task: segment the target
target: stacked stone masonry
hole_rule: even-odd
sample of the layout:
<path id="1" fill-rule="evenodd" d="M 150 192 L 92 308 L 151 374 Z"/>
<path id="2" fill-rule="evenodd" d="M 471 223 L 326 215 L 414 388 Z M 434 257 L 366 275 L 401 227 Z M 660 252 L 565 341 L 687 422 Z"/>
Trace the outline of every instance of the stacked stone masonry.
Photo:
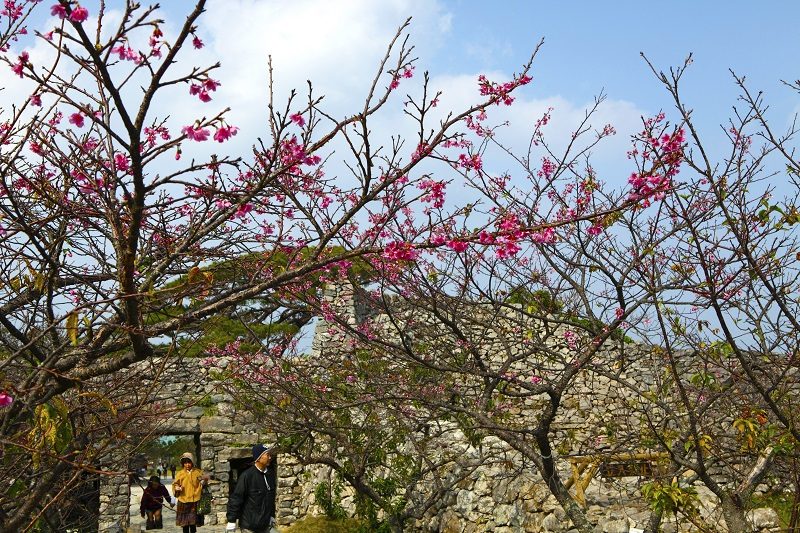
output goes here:
<path id="1" fill-rule="evenodd" d="M 211 526 L 224 524 L 232 460 L 249 458 L 252 444 L 272 440 L 270 435 L 263 434 L 248 412 L 237 407 L 229 396 L 220 394 L 209 369 L 195 359 L 170 362 L 160 379 L 171 384 L 161 391 L 159 401 L 162 406 L 172 406 L 175 413 L 156 427 L 141 428 L 142 433 L 131 437 L 132 442 L 161 435 L 197 435 L 201 452 L 199 467 L 212 476 L 213 510 L 206 523 Z M 533 469 L 511 472 L 498 463 L 476 468 L 438 507 L 413 525 L 415 531 L 458 533 L 493 531 L 499 533 L 569 531 L 569 522 L 560 506 Z M 563 456 L 585 454 L 602 446 L 606 428 L 636 416 L 635 403 L 618 384 L 633 380 L 641 391 L 653 386 L 660 367 L 649 350 L 627 347 L 625 367 L 612 377 L 586 373 L 563 401 L 570 418 L 558 419 L 556 441 Z M 630 477 L 607 480 L 595 478 L 586 490 L 587 512 L 598 533 L 627 532 L 643 528 L 649 511 L 641 506 L 640 485 L 643 479 Z M 316 484 L 331 479 L 332 473 L 325 467 L 302 467 L 292 456 L 282 455 L 279 464 L 278 525 L 286 526 L 309 514 L 322 514 L 313 501 Z M 129 509 L 130 491 L 127 474 L 102 479 L 100 502 L 100 532 L 125 532 L 130 524 Z M 486 453 L 505 454 L 512 465 L 524 463 L 498 439 L 487 436 L 476 449 L 462 433 L 461 445 L 465 455 Z M 749 514 L 755 531 L 777 531 L 778 518 L 771 509 L 756 509 Z M 714 496 L 700 487 L 702 517 L 709 523 L 722 523 Z M 312 345 L 312 353 L 323 349 L 334 340 L 326 324 L 320 323 Z M 537 399 L 533 398 L 512 414 L 523 420 L 537 412 Z M 351 295 L 332 292 L 329 297 L 356 314 Z M 691 531 L 690 527 L 667 521 L 662 531 Z M 354 510 L 352 494 L 345 493 L 342 503 L 346 510 Z M 612 363 L 618 359 L 612 348 L 599 355 Z M 118 471 L 125 469 L 111 458 L 107 466 Z M 127 453 L 124 444 L 118 451 L 119 462 L 125 460 Z M 191 403 L 193 399 L 207 398 L 202 407 Z M 567 479 L 571 473 L 565 469 L 561 474 Z M 155 361 L 147 364 L 158 366 L 162 363 Z"/>

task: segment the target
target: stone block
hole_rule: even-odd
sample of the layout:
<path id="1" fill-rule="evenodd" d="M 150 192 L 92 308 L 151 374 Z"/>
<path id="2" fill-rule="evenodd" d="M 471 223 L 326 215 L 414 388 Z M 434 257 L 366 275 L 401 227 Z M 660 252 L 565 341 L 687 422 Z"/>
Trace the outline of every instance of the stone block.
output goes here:
<path id="1" fill-rule="evenodd" d="M 502 505 L 496 505 L 493 511 L 493 518 L 496 523 L 504 526 L 512 524 L 512 522 L 517 522 L 515 515 L 517 511 L 514 506 L 501 504 Z"/>
<path id="2" fill-rule="evenodd" d="M 747 512 L 746 518 L 755 530 L 768 530 L 775 529 L 780 527 L 780 521 L 777 512 L 771 508 L 758 508 Z"/>
<path id="3" fill-rule="evenodd" d="M 568 530 L 568 525 L 567 521 L 556 516 L 556 513 L 551 513 L 546 516 L 542 522 L 541 526 L 543 531 L 547 533 L 561 533 Z"/>
<path id="4" fill-rule="evenodd" d="M 470 510 L 473 506 L 474 499 L 475 495 L 474 492 L 467 490 L 462 490 L 458 492 L 456 500 L 456 504 L 459 510 Z"/>
<path id="5" fill-rule="evenodd" d="M 169 428 L 165 428 L 165 432 L 172 433 L 196 433 L 200 431 L 199 419 L 193 419 L 177 418 L 170 420 Z"/>
<path id="6" fill-rule="evenodd" d="M 206 411 L 205 407 L 195 405 L 190 407 L 186 409 L 180 414 L 179 418 L 186 418 L 195 419 L 200 418 L 204 415 Z"/>
<path id="7" fill-rule="evenodd" d="M 229 418 L 217 416 L 209 416 L 200 419 L 199 428 L 202 433 L 234 433 L 235 429 Z"/>
<path id="8" fill-rule="evenodd" d="M 601 528 L 601 533 L 629 533 L 629 523 L 627 519 L 614 519 L 612 520 L 606 520 L 597 525 Z"/>

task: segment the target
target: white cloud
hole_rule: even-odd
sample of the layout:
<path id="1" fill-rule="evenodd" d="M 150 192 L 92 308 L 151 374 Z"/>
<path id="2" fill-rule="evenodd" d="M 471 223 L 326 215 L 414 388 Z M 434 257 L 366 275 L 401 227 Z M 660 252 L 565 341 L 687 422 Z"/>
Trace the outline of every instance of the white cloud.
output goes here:
<path id="1" fill-rule="evenodd" d="M 538 95 L 535 79 L 530 85 L 517 89 L 513 106 L 493 106 L 488 109 L 486 125 L 509 124 L 497 130 L 496 139 L 519 155 L 526 155 L 535 124 L 549 108 L 553 108 L 551 121 L 543 130 L 547 141 L 557 153 L 565 148 L 593 102 L 572 102 L 558 95 Z M 592 150 L 591 161 L 600 178 L 612 186 L 625 184 L 631 166 L 625 155 L 630 148 L 630 136 L 641 129 L 641 116 L 648 113 L 629 101 L 606 99 L 592 116 L 589 122 L 593 130 L 601 131 L 606 124 L 611 124 L 618 134 L 606 138 Z M 477 80 L 478 73 L 467 75 L 432 77 L 431 86 L 436 90 L 443 90 L 439 108 L 443 111 L 464 109 L 477 101 L 479 92 Z M 491 159 L 486 159 L 487 169 L 499 173 L 507 171 L 513 175 L 522 169 L 506 157 L 501 157 L 495 153 Z M 488 78 L 500 82 L 508 81 L 510 73 L 489 72 L 485 73 Z M 539 148 L 532 153 L 532 161 L 537 164 L 545 153 Z M 584 138 L 588 142 L 592 137 L 591 133 Z"/>
<path id="2" fill-rule="evenodd" d="M 317 96 L 325 95 L 324 109 L 339 118 L 359 110 L 391 37 L 406 19 L 413 14 L 410 43 L 416 47 L 414 56 L 421 58 L 415 78 L 403 81 L 384 112 L 372 121 L 372 130 L 385 146 L 393 134 L 408 138 L 405 150 L 409 155 L 416 146 L 415 126 L 403 113 L 402 101 L 406 92 L 418 92 L 422 73 L 440 48 L 447 45 L 452 16 L 442 5 L 426 0 L 393 0 L 389 1 L 353 0 L 334 2 L 326 0 L 298 0 L 291 3 L 275 0 L 209 0 L 207 11 L 199 22 L 198 33 L 207 45 L 199 51 L 186 46 L 173 70 L 173 76 L 188 73 L 192 66 L 204 66 L 220 61 L 223 65 L 211 75 L 223 83 L 207 104 L 189 95 L 185 83 L 167 90 L 156 103 L 151 116 L 170 116 L 169 128 L 176 134 L 182 126 L 231 106 L 228 122 L 241 128 L 241 133 L 226 145 L 184 143 L 184 158 L 198 157 L 217 150 L 246 154 L 255 137 L 267 135 L 267 58 L 272 55 L 276 84 L 276 105 L 282 110 L 289 90 L 295 87 L 300 93 L 293 109 L 301 108 L 307 79 L 312 80 Z M 534 123 L 549 106 L 554 108 L 553 119 L 546 132 L 551 140 L 562 145 L 582 118 L 587 103 L 571 102 L 555 95 L 537 95 L 535 82 L 521 91 L 513 107 L 493 107 L 488 120 L 495 123 L 509 120 L 511 125 L 500 130 L 499 137 L 518 151 L 526 148 Z M 627 136 L 638 128 L 641 111 L 628 101 L 606 101 L 592 122 L 598 128 L 611 122 L 619 133 L 596 150 L 596 164 L 620 165 L 628 148 Z M 434 69 L 431 87 L 444 90 L 439 111 L 461 110 L 478 99 L 477 73 L 437 77 Z M 168 4 L 162 29 L 168 41 L 175 35 L 189 5 Z M 6 105 L 26 97 L 32 88 L 14 78 L 0 94 L 0 101 Z M 36 65 L 45 65 L 52 54 L 50 47 L 40 42 L 31 49 L 31 57 Z M 108 12 L 107 28 L 119 20 L 119 13 Z M 511 73 L 486 73 L 492 79 L 505 80 Z M 51 30 L 56 20 L 49 18 L 41 29 Z M 498 162 L 497 171 L 515 170 Z M 129 95 L 139 95 L 136 83 Z M 384 88 L 389 78 L 383 78 L 378 87 Z M 333 160 L 344 157 L 340 152 Z"/>
<path id="3" fill-rule="evenodd" d="M 246 132 L 266 132 L 267 80 L 267 60 L 271 55 L 274 68 L 277 106 L 282 107 L 289 90 L 296 87 L 301 96 L 295 107 L 300 107 L 306 91 L 306 80 L 312 80 L 316 95 L 325 95 L 325 107 L 337 116 L 355 112 L 361 105 L 391 38 L 399 26 L 410 16 L 414 16 L 411 29 L 412 41 L 422 56 L 434 49 L 449 29 L 451 17 L 438 4 L 423 0 L 396 0 L 385 2 L 354 0 L 335 2 L 324 0 L 301 0 L 293 2 L 248 0 L 211 0 L 200 31 L 208 36 L 208 50 L 212 59 L 221 58 L 223 65 L 218 74 L 223 83 L 218 94 L 220 100 L 235 103 L 231 116 Z"/>

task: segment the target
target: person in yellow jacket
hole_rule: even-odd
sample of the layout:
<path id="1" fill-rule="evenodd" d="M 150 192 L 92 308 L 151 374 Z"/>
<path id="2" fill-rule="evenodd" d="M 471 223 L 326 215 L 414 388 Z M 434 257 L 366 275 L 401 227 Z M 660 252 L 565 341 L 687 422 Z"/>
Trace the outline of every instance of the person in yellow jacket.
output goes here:
<path id="1" fill-rule="evenodd" d="M 180 461 L 182 468 L 176 475 L 172 485 L 173 491 L 177 499 L 176 526 L 182 526 L 183 533 L 196 533 L 198 525 L 202 525 L 202 517 L 198 519 L 197 504 L 201 497 L 202 487 L 207 481 L 207 476 L 204 476 L 202 471 L 194 466 L 193 454 L 187 452 L 181 456 Z"/>

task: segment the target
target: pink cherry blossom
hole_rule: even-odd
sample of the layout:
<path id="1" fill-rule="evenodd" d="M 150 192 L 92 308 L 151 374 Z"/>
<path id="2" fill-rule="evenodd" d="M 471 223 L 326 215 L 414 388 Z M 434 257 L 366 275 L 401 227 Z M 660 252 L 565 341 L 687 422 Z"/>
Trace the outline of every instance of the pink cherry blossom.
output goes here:
<path id="1" fill-rule="evenodd" d="M 480 75 L 478 79 L 480 90 L 480 94 L 486 96 L 491 96 L 492 103 L 497 104 L 501 102 L 507 106 L 512 105 L 514 98 L 510 94 L 515 88 L 529 83 L 532 79 L 530 76 L 524 75 L 503 84 L 499 84 L 495 82 L 490 82 L 485 75 Z"/>
<path id="2" fill-rule="evenodd" d="M 497 225 L 500 231 L 506 234 L 511 234 L 519 231 L 520 227 L 519 219 L 516 214 L 508 212 L 504 214 Z"/>
<path id="3" fill-rule="evenodd" d="M 320 156 L 307 154 L 304 145 L 298 141 L 297 137 L 293 135 L 290 139 L 284 139 L 281 143 L 281 163 L 289 165 L 296 165 L 303 164 L 313 166 L 318 164 L 321 160 Z"/>
<path id="4" fill-rule="evenodd" d="M 181 133 L 191 140 L 198 142 L 206 141 L 210 135 L 209 129 L 201 128 L 195 125 L 190 126 L 186 126 L 181 129 Z"/>
<path id="5" fill-rule="evenodd" d="M 482 168 L 482 160 L 480 154 L 474 154 L 470 155 L 466 154 L 460 154 L 457 165 L 467 170 L 471 170 L 480 171 Z"/>
<path id="6" fill-rule="evenodd" d="M 444 207 L 446 183 L 430 179 L 428 180 L 422 180 L 418 186 L 424 193 L 420 200 L 426 203 L 430 203 L 433 208 L 439 208 Z"/>
<path id="7" fill-rule="evenodd" d="M 121 44 L 111 49 L 111 53 L 118 54 L 120 60 L 125 60 L 132 61 L 137 64 L 141 62 L 142 59 L 140 54 L 130 47 L 123 44 Z"/>
<path id="8" fill-rule="evenodd" d="M 161 38 L 163 37 L 163 33 L 158 26 L 155 26 L 153 31 L 149 39 L 148 43 L 151 49 L 151 54 L 155 57 L 162 57 L 161 47 L 162 43 Z"/>
<path id="9" fill-rule="evenodd" d="M 495 253 L 496 257 L 503 259 L 516 256 L 521 250 L 521 246 L 518 244 L 517 239 L 509 236 L 498 238 L 497 246 Z"/>
<path id="10" fill-rule="evenodd" d="M 537 176 L 550 180 L 554 173 L 556 169 L 556 164 L 552 160 L 547 157 L 543 157 L 542 162 L 541 169 L 537 172 Z"/>
<path id="11" fill-rule="evenodd" d="M 23 77 L 23 72 L 24 66 L 28 63 L 29 57 L 28 52 L 24 51 L 18 56 L 18 61 L 11 67 L 13 72 L 21 78 Z"/>
<path id="12" fill-rule="evenodd" d="M 90 153 L 95 150 L 100 143 L 97 138 L 92 137 L 86 140 L 81 146 L 82 151 L 85 153 Z"/>
<path id="13" fill-rule="evenodd" d="M 430 148 L 425 142 L 419 144 L 411 156 L 411 162 L 419 160 L 429 152 Z"/>
<path id="14" fill-rule="evenodd" d="M 51 16 L 56 16 L 60 19 L 64 19 L 67 15 L 65 7 L 59 3 L 51 6 Z"/>
<path id="15" fill-rule="evenodd" d="M 194 36 L 192 42 L 192 44 L 195 49 L 199 49 L 203 48 L 204 44 L 200 38 L 196 36 Z"/>
<path id="16" fill-rule="evenodd" d="M 39 107 L 42 105 L 41 96 L 38 94 L 34 94 L 30 96 L 29 101 L 31 105 Z"/>
<path id="17" fill-rule="evenodd" d="M 464 252 L 468 249 L 469 243 L 464 241 L 455 239 L 450 239 L 446 244 L 449 248 L 458 253 Z"/>
<path id="18" fill-rule="evenodd" d="M 189 91 L 190 95 L 196 95 L 201 101 L 206 102 L 212 101 L 209 93 L 215 91 L 221 84 L 219 81 L 209 78 L 198 83 L 191 83 Z"/>
<path id="19" fill-rule="evenodd" d="M 247 203 L 241 205 L 233 216 L 234 218 L 243 219 L 254 209 L 252 204 Z"/>
<path id="20" fill-rule="evenodd" d="M 13 22 L 19 19 L 23 14 L 24 10 L 22 5 L 17 5 L 14 0 L 5 0 L 4 5 L 4 9 L 0 12 L 0 16 L 7 16 Z"/>
<path id="21" fill-rule="evenodd" d="M 75 23 L 81 23 L 87 20 L 89 15 L 88 10 L 79 5 L 73 9 L 69 16 L 69 20 Z"/>
<path id="22" fill-rule="evenodd" d="M 170 140 L 171 136 L 167 128 L 163 126 L 160 126 L 156 128 L 146 127 L 143 129 L 146 139 L 145 145 L 149 148 L 153 148 L 156 144 L 158 136 L 164 141 Z"/>
<path id="23" fill-rule="evenodd" d="M 14 401 L 13 397 L 8 394 L 5 392 L 0 392 L 0 407 L 6 407 L 10 406 L 13 402 Z"/>
<path id="24" fill-rule="evenodd" d="M 599 222 L 594 224 L 587 229 L 587 233 L 592 236 L 596 236 L 602 233 L 603 229 L 604 229 L 601 223 L 600 224 Z"/>
<path id="25" fill-rule="evenodd" d="M 217 129 L 213 137 L 215 141 L 220 143 L 224 142 L 237 134 L 239 128 L 231 126 L 222 126 Z"/>
<path id="26" fill-rule="evenodd" d="M 120 153 L 116 153 L 114 157 L 115 164 L 118 171 L 125 172 L 129 170 L 130 164 L 128 157 L 124 154 Z"/>
<path id="27" fill-rule="evenodd" d="M 390 243 L 384 248 L 383 257 L 391 260 L 412 261 L 418 257 L 419 252 L 413 248 L 412 244 L 408 242 L 403 242 L 395 241 Z"/>
<path id="28" fill-rule="evenodd" d="M 79 128 L 83 128 L 84 126 L 84 116 L 80 113 L 74 113 L 69 116 L 68 122 L 72 124 Z"/>
<path id="29" fill-rule="evenodd" d="M 575 332 L 568 329 L 564 331 L 563 336 L 567 344 L 570 349 L 575 349 L 577 346 L 577 336 Z"/>
<path id="30" fill-rule="evenodd" d="M 556 238 L 555 229 L 551 226 L 540 231 L 532 233 L 531 237 L 533 241 L 542 244 L 550 244 L 555 242 Z"/>
<path id="31" fill-rule="evenodd" d="M 305 124 L 305 120 L 301 114 L 299 113 L 294 113 L 289 117 L 292 122 L 296 124 L 300 127 L 303 127 Z"/>

